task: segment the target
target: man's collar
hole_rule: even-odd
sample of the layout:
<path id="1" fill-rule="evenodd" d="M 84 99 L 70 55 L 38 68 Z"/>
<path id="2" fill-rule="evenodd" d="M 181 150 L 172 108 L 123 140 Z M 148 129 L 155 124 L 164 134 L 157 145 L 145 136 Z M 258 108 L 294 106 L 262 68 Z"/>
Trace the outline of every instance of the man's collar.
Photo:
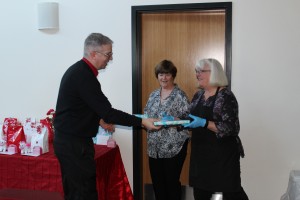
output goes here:
<path id="1" fill-rule="evenodd" d="M 87 60 L 87 59 L 83 57 L 82 60 L 87 63 L 90 68 L 95 76 L 97 77 L 98 73 L 98 70 L 94 67 L 92 63 Z"/>

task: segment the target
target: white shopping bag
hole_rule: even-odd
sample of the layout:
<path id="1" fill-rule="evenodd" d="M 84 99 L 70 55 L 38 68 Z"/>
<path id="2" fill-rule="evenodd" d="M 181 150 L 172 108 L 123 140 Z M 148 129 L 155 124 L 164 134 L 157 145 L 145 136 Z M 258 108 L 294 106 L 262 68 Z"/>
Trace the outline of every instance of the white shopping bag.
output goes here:
<path id="1" fill-rule="evenodd" d="M 4 135 L 2 127 L 4 126 L 1 124 L 0 125 L 0 152 L 6 152 L 7 148 L 7 139 L 6 135 Z"/>
<path id="2" fill-rule="evenodd" d="M 107 145 L 107 142 L 112 135 L 112 133 L 107 131 L 100 126 L 99 125 L 98 131 L 96 137 L 93 138 L 94 143 L 98 145 Z"/>
<path id="3" fill-rule="evenodd" d="M 36 128 L 37 124 L 36 123 L 36 119 L 31 117 L 27 118 L 26 118 L 23 124 L 23 127 L 26 141 L 27 145 L 29 142 L 29 144 L 31 143 L 31 139 L 32 135 L 36 132 Z"/>
<path id="4" fill-rule="evenodd" d="M 47 127 L 42 124 L 38 123 L 37 122 L 36 131 L 32 134 L 31 141 L 31 151 L 34 152 L 35 152 L 37 148 L 40 148 L 42 153 L 46 153 L 49 152 L 48 134 L 48 130 Z"/>

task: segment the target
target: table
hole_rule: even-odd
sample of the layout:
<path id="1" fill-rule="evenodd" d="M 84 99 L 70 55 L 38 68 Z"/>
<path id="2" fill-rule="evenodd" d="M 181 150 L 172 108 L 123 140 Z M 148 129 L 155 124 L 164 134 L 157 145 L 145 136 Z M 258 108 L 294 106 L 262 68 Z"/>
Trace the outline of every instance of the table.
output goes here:
<path id="1" fill-rule="evenodd" d="M 23 156 L 19 154 L 11 155 L 6 155 L 0 154 L 0 189 L 15 189 L 36 190 L 43 191 L 58 192 L 63 196 L 63 191 L 60 168 L 58 161 L 54 154 L 52 146 L 50 144 L 50 151 L 47 153 L 37 157 Z M 133 196 L 122 160 L 119 147 L 109 148 L 103 145 L 95 145 L 95 158 L 97 169 L 97 180 L 98 200 L 133 200 Z"/>

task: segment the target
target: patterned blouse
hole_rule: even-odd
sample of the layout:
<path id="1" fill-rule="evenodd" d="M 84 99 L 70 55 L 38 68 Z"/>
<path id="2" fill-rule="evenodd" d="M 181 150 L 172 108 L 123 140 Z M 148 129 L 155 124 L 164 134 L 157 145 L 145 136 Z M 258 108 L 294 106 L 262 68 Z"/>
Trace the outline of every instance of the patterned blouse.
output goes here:
<path id="1" fill-rule="evenodd" d="M 148 156 L 154 158 L 169 158 L 173 157 L 179 153 L 186 139 L 191 138 L 188 134 L 188 130 L 182 130 L 178 131 L 176 126 L 167 126 L 169 127 L 164 127 L 157 131 L 147 131 Z M 188 118 L 189 110 L 189 101 L 184 91 L 182 91 L 176 84 L 174 88 L 167 98 L 162 103 L 160 96 L 161 88 L 156 90 L 151 93 L 145 108 L 144 109 L 144 114 L 148 115 L 148 117 L 155 118 L 162 118 L 164 113 L 167 115 L 170 115 L 177 118 Z"/>
<path id="2" fill-rule="evenodd" d="M 238 113 L 238 103 L 234 95 L 231 91 L 226 88 L 221 90 L 220 90 L 217 95 L 215 103 L 213 110 L 213 118 L 218 131 L 217 134 L 217 138 L 221 138 L 225 136 L 237 136 L 239 132 L 240 128 Z M 199 90 L 194 96 L 191 103 L 190 108 L 191 106 L 191 112 L 197 106 L 198 102 L 205 106 L 212 106 L 214 96 L 209 97 L 205 102 L 204 95 L 204 90 Z"/>

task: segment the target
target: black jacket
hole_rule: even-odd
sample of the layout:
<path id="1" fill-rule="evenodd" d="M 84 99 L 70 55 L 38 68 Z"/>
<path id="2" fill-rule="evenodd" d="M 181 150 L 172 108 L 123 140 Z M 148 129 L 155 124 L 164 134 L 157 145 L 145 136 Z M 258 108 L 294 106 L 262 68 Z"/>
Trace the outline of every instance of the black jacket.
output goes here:
<path id="1" fill-rule="evenodd" d="M 74 135 L 80 137 L 94 137 L 98 131 L 99 121 L 102 117 L 105 122 L 128 126 L 141 126 L 141 119 L 134 116 L 113 108 L 107 98 L 103 93 L 101 89 L 101 86 L 97 78 L 93 73 L 86 62 L 82 60 L 80 60 L 69 68 L 65 73 L 62 78 L 59 91 L 56 108 L 56 115 L 54 121 L 55 132 L 61 134 Z"/>

